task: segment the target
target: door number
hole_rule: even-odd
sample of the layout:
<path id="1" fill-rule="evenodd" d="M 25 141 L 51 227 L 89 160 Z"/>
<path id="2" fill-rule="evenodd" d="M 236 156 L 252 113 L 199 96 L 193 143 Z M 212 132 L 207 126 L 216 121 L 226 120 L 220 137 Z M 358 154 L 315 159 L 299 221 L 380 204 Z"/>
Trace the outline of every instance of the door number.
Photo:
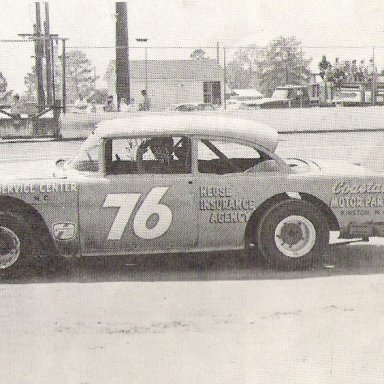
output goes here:
<path id="1" fill-rule="evenodd" d="M 145 239 L 154 239 L 164 234 L 170 227 L 172 220 L 172 212 L 168 206 L 159 203 L 161 199 L 170 187 L 154 187 L 148 194 L 144 200 L 140 205 L 133 219 L 133 229 L 135 234 L 139 237 Z M 109 240 L 120 240 L 131 216 L 141 196 L 140 193 L 121 193 L 117 194 L 108 194 L 102 206 L 108 208 L 112 207 L 119 208 L 107 238 Z M 147 223 L 149 218 L 157 214 L 157 223 L 148 229 Z"/>

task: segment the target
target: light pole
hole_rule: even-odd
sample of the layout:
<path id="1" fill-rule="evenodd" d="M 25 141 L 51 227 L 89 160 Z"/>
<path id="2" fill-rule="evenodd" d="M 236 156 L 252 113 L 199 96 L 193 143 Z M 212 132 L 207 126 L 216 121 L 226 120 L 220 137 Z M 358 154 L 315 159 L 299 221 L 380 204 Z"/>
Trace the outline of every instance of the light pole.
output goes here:
<path id="1" fill-rule="evenodd" d="M 146 95 L 148 95 L 148 65 L 147 50 L 147 46 L 146 44 L 144 48 L 145 50 L 145 87 Z M 148 39 L 146 38 L 136 38 L 136 41 L 142 43 L 147 43 L 148 41 Z"/>

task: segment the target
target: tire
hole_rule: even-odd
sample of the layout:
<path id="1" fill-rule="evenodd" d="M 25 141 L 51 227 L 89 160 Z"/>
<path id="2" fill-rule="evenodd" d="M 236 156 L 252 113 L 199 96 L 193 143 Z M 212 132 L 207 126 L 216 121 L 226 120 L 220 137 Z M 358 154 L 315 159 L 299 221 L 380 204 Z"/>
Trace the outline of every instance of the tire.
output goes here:
<path id="1" fill-rule="evenodd" d="M 2 213 L 0 216 L 0 272 L 7 273 L 20 272 L 24 269 L 21 267 L 26 267 L 31 258 L 27 257 L 28 254 L 33 252 L 34 244 L 33 239 L 29 232 L 29 227 L 23 219 L 17 216 Z"/>
<path id="2" fill-rule="evenodd" d="M 257 247 L 263 258 L 271 265 L 276 268 L 286 270 L 292 270 L 305 268 L 310 266 L 324 253 L 328 246 L 329 242 L 329 229 L 326 221 L 322 213 L 313 205 L 307 202 L 300 200 L 288 200 L 277 204 L 268 210 L 261 218 L 256 228 L 255 234 Z"/>

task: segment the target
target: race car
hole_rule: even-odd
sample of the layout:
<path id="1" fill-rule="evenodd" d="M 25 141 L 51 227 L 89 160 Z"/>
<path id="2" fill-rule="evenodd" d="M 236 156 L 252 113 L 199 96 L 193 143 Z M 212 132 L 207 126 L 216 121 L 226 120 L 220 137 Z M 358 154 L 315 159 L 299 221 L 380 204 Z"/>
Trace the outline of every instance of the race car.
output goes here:
<path id="1" fill-rule="evenodd" d="M 245 250 L 251 255 L 259 255 L 275 267 L 289 270 L 306 267 L 317 261 L 328 247 L 330 231 L 339 231 L 342 239 L 384 236 L 384 176 L 359 166 L 336 161 L 292 159 L 281 159 L 275 152 L 278 142 L 278 134 L 274 129 L 254 121 L 216 116 L 155 115 L 105 121 L 100 123 L 74 156 L 68 161 L 60 160 L 50 169 L 36 165 L 34 174 L 27 177 L 11 164 L 8 171 L 2 166 L 0 188 L 0 268 L 9 272 L 21 267 L 33 254 L 69 257 L 82 257 L 161 253 L 179 253 L 203 251 Z"/>

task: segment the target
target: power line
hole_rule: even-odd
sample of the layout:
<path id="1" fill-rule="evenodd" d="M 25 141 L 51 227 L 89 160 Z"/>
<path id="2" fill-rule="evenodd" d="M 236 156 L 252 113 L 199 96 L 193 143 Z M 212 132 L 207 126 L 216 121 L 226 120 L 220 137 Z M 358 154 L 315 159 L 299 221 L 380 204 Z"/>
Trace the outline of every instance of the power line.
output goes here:
<path id="1" fill-rule="evenodd" d="M 380 49 L 384 49 L 384 46 L 380 45 L 374 45 L 346 46 L 340 45 L 318 46 L 304 46 L 303 44 L 302 48 L 305 49 L 373 49 L 371 48 Z M 162 46 L 147 46 L 148 49 L 213 49 L 217 50 L 217 46 L 204 46 L 200 45 L 188 46 Z M 106 49 L 127 48 L 123 45 L 119 46 L 101 45 L 76 45 L 72 46 L 67 46 L 67 48 L 72 49 Z M 36 38 L 33 37 L 29 39 L 0 39 L 0 43 L 28 43 L 33 42 Z M 220 49 L 226 48 L 227 49 L 246 49 L 251 47 L 255 44 L 251 44 L 247 45 L 236 45 L 226 46 L 222 45 Z M 129 49 L 142 49 L 145 47 L 139 46 L 129 46 Z M 38 39 L 45 40 L 46 38 L 42 36 Z M 62 37 L 57 39 L 62 40 Z M 262 46 L 258 47 L 262 49 Z"/>

